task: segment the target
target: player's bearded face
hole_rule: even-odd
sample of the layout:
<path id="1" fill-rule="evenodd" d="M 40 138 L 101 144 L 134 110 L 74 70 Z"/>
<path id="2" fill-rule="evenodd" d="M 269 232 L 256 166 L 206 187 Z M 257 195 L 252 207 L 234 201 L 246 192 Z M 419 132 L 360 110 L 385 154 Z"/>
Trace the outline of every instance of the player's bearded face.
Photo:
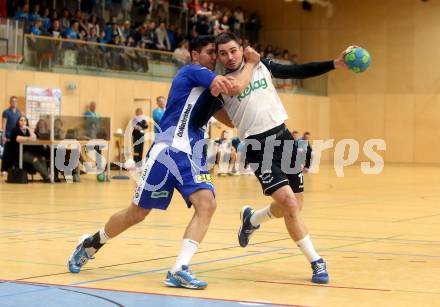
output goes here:
<path id="1" fill-rule="evenodd" d="M 198 60 L 199 64 L 211 70 L 214 70 L 216 65 L 216 59 L 217 57 L 214 44 L 210 44 L 204 47 L 203 47 L 201 51 L 198 55 Z"/>
<path id="2" fill-rule="evenodd" d="M 238 43 L 234 41 L 230 41 L 230 42 L 223 44 L 219 45 L 218 48 L 218 56 L 220 61 L 227 69 L 231 70 L 235 70 L 239 68 L 243 60 L 243 49 Z"/>

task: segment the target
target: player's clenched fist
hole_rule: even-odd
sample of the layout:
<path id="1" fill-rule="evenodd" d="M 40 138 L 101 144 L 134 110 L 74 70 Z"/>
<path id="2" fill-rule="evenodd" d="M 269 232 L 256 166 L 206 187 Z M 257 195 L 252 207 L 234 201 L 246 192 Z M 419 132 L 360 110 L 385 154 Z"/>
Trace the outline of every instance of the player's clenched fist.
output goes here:
<path id="1" fill-rule="evenodd" d="M 260 61 L 260 56 L 258 52 L 252 48 L 250 47 L 246 47 L 244 50 L 244 57 L 246 62 L 254 64 L 258 64 Z"/>
<path id="2" fill-rule="evenodd" d="M 228 93 L 233 87 L 231 81 L 227 78 L 223 76 L 219 76 L 215 77 L 210 86 L 211 94 L 216 97 L 217 96 L 222 93 Z"/>

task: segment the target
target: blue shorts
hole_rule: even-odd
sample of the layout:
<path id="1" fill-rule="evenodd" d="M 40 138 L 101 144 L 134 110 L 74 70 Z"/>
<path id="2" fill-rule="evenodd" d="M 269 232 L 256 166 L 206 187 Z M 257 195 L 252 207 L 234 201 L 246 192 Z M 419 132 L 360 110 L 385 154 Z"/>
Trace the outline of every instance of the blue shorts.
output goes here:
<path id="1" fill-rule="evenodd" d="M 142 170 L 140 179 L 139 179 L 133 200 L 133 202 L 140 207 L 148 209 L 152 208 L 166 210 L 170 203 L 173 195 L 174 189 L 177 189 L 184 199 L 188 207 L 192 207 L 189 199 L 190 195 L 199 190 L 206 189 L 215 193 L 210 174 L 205 168 L 200 167 L 202 161 L 193 161 L 191 156 L 184 152 L 178 151 L 163 143 L 159 143 L 152 145 L 147 155 L 147 160 Z"/>

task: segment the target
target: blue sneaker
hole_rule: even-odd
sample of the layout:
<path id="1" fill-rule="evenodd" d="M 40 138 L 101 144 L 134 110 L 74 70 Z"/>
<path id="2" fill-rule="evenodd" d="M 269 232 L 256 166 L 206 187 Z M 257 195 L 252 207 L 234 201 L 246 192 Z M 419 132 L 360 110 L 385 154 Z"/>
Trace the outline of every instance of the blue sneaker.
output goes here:
<path id="1" fill-rule="evenodd" d="M 238 235 L 238 240 L 241 247 L 245 247 L 249 244 L 250 237 L 255 230 L 259 229 L 260 225 L 256 226 L 253 226 L 250 221 L 251 217 L 254 213 L 254 211 L 251 207 L 245 206 L 241 210 L 240 214 L 240 218 L 242 223 L 239 230 Z"/>
<path id="2" fill-rule="evenodd" d="M 68 267 L 70 272 L 73 273 L 79 273 L 81 269 L 90 259 L 94 259 L 86 249 L 84 246 L 84 242 L 87 240 L 91 240 L 92 236 L 89 234 L 84 234 L 79 240 L 76 248 L 70 257 L 68 261 Z"/>
<path id="3" fill-rule="evenodd" d="M 327 270 L 325 261 L 321 258 L 311 263 L 311 266 L 313 270 L 312 280 L 310 280 L 314 283 L 322 284 L 326 284 L 329 282 L 329 278 Z"/>
<path id="4" fill-rule="evenodd" d="M 200 290 L 206 288 L 208 284 L 205 282 L 198 280 L 189 270 L 189 266 L 183 264 L 182 270 L 178 271 L 173 274 L 168 270 L 167 276 L 164 282 L 167 286 Z"/>

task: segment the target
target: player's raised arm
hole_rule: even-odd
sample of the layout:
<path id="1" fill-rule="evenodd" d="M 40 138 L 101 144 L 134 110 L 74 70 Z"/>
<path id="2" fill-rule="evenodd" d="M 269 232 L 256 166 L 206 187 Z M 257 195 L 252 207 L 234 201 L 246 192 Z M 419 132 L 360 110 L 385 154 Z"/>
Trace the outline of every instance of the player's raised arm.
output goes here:
<path id="1" fill-rule="evenodd" d="M 263 59 L 262 62 L 270 71 L 275 78 L 284 79 L 303 79 L 318 76 L 326 73 L 336 68 L 348 68 L 344 61 L 344 56 L 347 50 L 354 46 L 350 46 L 348 49 L 343 51 L 335 60 L 319 62 L 314 62 L 303 64 L 294 64 L 288 65 L 275 63 L 272 59 Z"/>

